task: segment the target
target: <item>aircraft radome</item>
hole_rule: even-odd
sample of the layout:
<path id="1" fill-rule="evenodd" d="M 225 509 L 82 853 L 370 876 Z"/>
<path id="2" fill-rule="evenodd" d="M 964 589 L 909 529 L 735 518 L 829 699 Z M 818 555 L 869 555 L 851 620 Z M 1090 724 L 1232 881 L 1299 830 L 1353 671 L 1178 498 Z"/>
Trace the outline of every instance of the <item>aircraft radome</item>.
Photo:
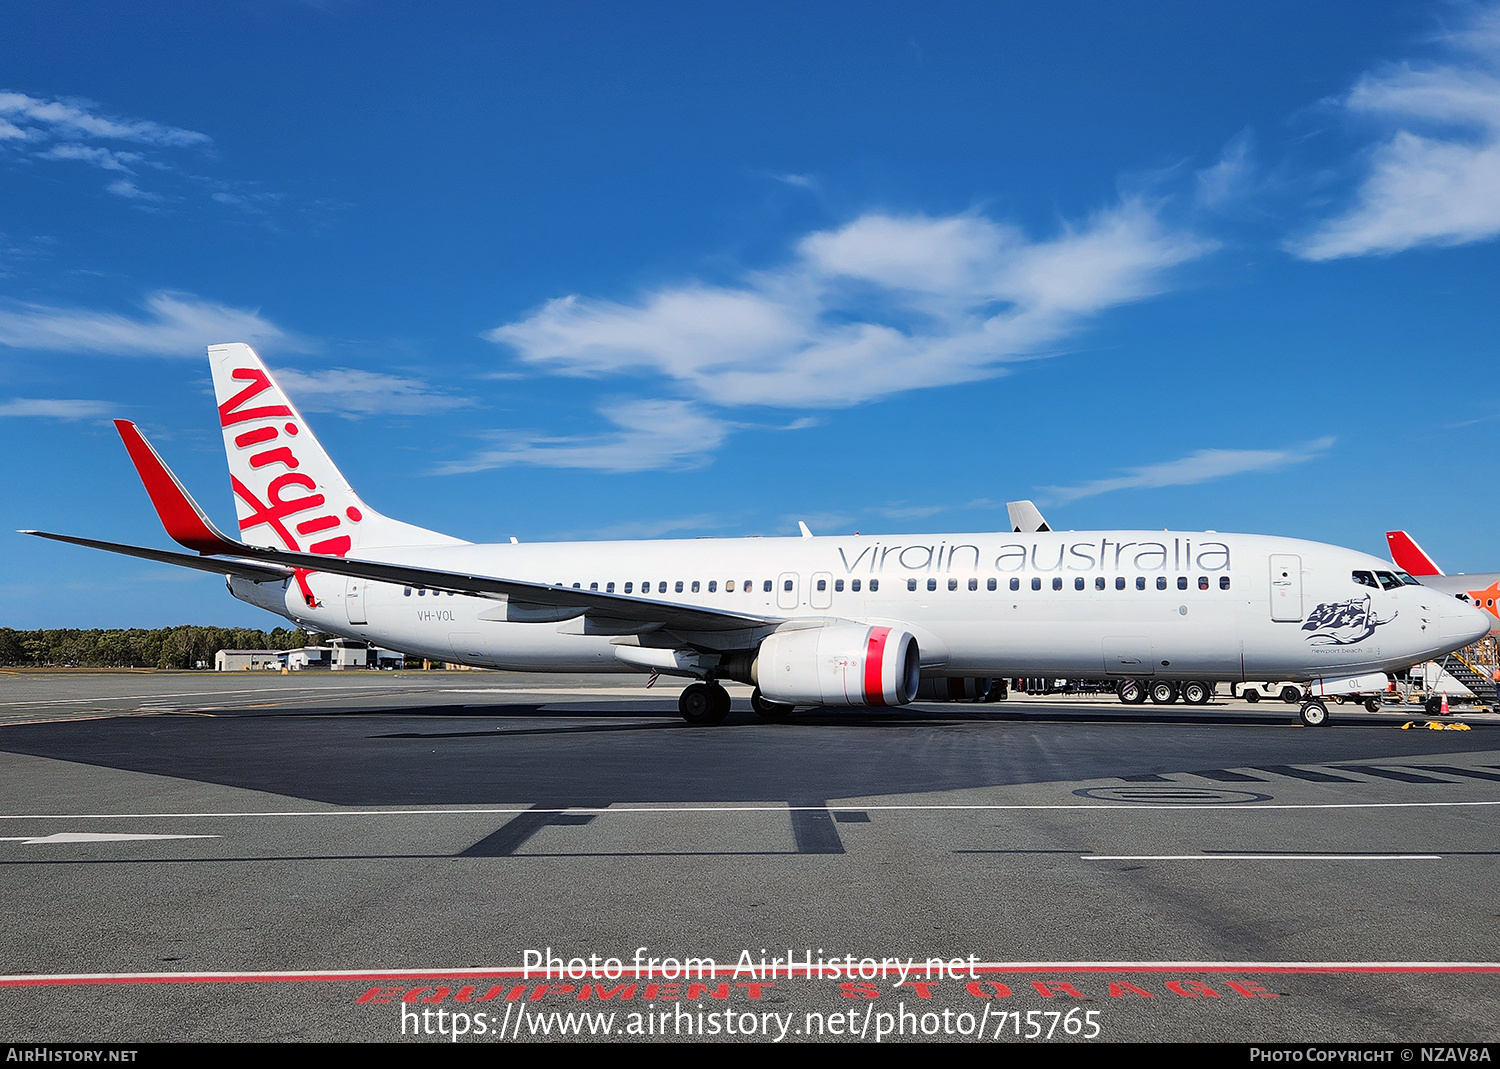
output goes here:
<path id="1" fill-rule="evenodd" d="M 239 523 L 238 540 L 218 531 L 130 421 L 115 422 L 168 534 L 195 555 L 41 532 L 27 533 L 225 575 L 232 595 L 311 628 L 443 661 L 516 670 L 657 672 L 694 679 L 678 700 L 682 716 L 692 723 L 719 723 L 731 705 L 720 679 L 751 684 L 756 713 L 775 721 L 799 706 L 898 706 L 916 699 L 925 679 L 944 696 L 970 692 L 965 680 L 1033 676 L 1113 679 L 1123 700 L 1142 701 L 1150 690 L 1206 702 L 1215 682 L 1278 678 L 1311 683 L 1300 717 L 1309 726 L 1327 720 L 1323 695 L 1384 689 L 1384 672 L 1442 655 L 1487 634 L 1492 618 L 1367 554 L 1299 539 L 1212 532 L 1051 532 L 1038 516 L 1021 531 L 875 536 L 795 537 L 478 545 L 388 518 L 367 505 L 345 480 L 259 357 L 244 343 L 208 349 Z"/>

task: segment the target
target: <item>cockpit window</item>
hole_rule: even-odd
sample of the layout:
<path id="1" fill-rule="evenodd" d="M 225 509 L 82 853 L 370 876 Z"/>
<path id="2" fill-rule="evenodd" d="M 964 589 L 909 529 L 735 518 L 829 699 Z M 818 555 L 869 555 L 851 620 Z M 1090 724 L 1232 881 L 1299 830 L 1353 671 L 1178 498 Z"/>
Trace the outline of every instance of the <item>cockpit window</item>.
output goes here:
<path id="1" fill-rule="evenodd" d="M 1419 581 L 1404 571 L 1397 571 L 1395 574 L 1401 581 L 1403 585 L 1421 585 Z"/>
<path id="2" fill-rule="evenodd" d="M 1395 589 L 1402 585 L 1395 575 L 1389 572 L 1381 571 L 1376 573 L 1383 589 L 1388 590 Z"/>
<path id="3" fill-rule="evenodd" d="M 1352 580 L 1357 584 L 1379 589 L 1379 585 L 1377 582 L 1373 573 L 1366 571 L 1356 571 L 1352 572 Z"/>

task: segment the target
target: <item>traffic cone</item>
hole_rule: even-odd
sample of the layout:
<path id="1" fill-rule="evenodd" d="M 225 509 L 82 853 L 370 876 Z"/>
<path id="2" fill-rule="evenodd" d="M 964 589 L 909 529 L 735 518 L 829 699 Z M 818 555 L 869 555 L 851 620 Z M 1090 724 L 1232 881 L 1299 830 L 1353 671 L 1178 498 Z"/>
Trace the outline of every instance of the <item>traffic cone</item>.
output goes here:
<path id="1" fill-rule="evenodd" d="M 1445 716 L 1450 715 L 1450 709 L 1448 696 L 1445 691 L 1441 697 L 1441 704 L 1439 712 L 1440 715 Z"/>

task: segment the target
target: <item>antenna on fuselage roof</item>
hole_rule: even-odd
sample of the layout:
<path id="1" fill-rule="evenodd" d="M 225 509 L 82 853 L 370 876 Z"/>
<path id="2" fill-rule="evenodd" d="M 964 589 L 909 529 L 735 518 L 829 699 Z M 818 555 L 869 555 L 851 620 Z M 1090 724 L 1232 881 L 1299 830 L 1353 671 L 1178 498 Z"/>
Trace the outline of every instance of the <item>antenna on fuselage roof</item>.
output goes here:
<path id="1" fill-rule="evenodd" d="M 814 537 L 806 523 L 799 520 L 798 525 L 802 538 L 807 539 Z"/>
<path id="2" fill-rule="evenodd" d="M 1016 533 L 1049 532 L 1052 530 L 1031 500 L 1012 501 L 1006 504 L 1012 531 Z"/>

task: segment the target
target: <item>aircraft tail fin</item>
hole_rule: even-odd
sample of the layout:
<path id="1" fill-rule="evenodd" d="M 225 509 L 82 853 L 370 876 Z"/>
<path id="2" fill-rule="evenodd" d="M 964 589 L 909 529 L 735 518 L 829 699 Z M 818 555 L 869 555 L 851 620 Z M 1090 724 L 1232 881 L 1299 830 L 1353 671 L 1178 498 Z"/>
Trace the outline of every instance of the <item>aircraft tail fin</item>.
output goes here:
<path id="1" fill-rule="evenodd" d="M 1393 560 L 1400 568 L 1415 577 L 1428 576 L 1441 576 L 1445 574 L 1442 570 L 1406 531 L 1387 531 L 1386 536 Z"/>
<path id="2" fill-rule="evenodd" d="M 1006 502 L 1012 532 L 1020 533 L 1047 532 L 1051 530 L 1035 504 L 1029 500 Z"/>
<path id="3" fill-rule="evenodd" d="M 208 350 L 241 536 L 249 545 L 343 557 L 353 551 L 395 546 L 464 544 L 462 540 L 391 519 L 366 505 L 341 473 L 262 360 L 248 344 L 211 345 Z"/>

